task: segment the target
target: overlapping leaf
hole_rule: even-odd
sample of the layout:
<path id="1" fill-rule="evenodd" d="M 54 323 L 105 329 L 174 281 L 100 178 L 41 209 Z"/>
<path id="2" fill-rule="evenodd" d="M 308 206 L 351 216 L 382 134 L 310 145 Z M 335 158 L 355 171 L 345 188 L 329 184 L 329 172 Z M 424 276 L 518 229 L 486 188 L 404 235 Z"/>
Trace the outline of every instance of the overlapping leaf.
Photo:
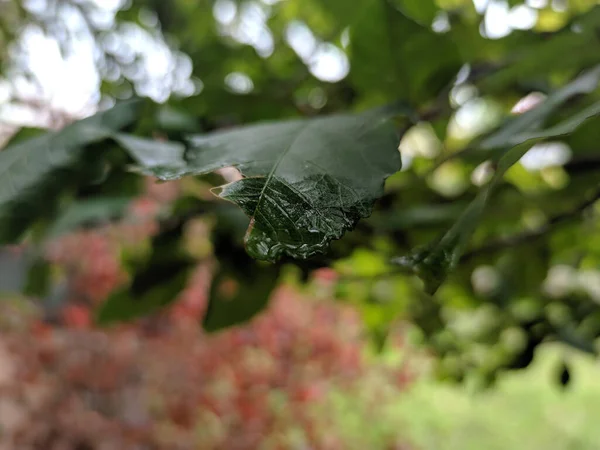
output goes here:
<path id="1" fill-rule="evenodd" d="M 479 142 L 477 151 L 483 152 L 490 158 L 497 161 L 496 171 L 492 180 L 484 187 L 451 228 L 437 241 L 423 248 L 418 249 L 409 256 L 395 259 L 396 263 L 413 271 L 423 279 L 429 292 L 434 293 L 458 262 L 482 215 L 494 189 L 502 180 L 504 175 L 534 144 L 543 140 L 572 133 L 589 118 L 600 114 L 600 102 L 593 103 L 567 119 L 547 129 L 539 129 L 543 122 L 554 110 L 574 95 L 588 93 L 597 89 L 600 78 L 600 65 L 583 74 L 551 95 L 542 104 L 509 122 L 504 126 Z"/>
<path id="2" fill-rule="evenodd" d="M 131 153 L 146 171 L 163 179 L 170 179 L 207 173 L 226 166 L 236 166 L 244 178 L 222 187 L 217 195 L 236 204 L 252 219 L 245 238 L 247 252 L 256 259 L 273 261 L 285 254 L 294 257 L 305 258 L 325 250 L 332 239 L 338 239 L 360 219 L 369 215 L 374 201 L 382 195 L 384 180 L 400 168 L 396 127 L 390 120 L 391 112 L 385 108 L 356 115 L 339 115 L 307 120 L 297 120 L 261 124 L 196 137 L 191 140 L 191 147 L 184 152 L 179 149 L 165 147 L 162 155 L 156 155 L 157 148 L 147 148 L 138 141 L 117 138 Z"/>

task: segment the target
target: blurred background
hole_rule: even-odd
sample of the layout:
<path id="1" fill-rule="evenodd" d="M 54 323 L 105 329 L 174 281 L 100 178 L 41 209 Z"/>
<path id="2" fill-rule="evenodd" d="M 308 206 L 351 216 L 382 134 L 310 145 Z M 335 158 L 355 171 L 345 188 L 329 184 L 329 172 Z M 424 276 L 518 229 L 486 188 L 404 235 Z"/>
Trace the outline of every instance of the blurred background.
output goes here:
<path id="1" fill-rule="evenodd" d="M 596 357 L 600 332 L 600 233 L 598 119 L 591 119 L 571 135 L 536 144 L 505 176 L 456 271 L 434 297 L 424 294 L 420 281 L 392 270 L 388 261 L 432 240 L 451 225 L 494 170 L 479 158 L 454 158 L 479 137 L 538 105 L 582 71 L 600 63 L 600 7 L 595 0 L 199 0 L 0 0 L 0 148 L 65 126 L 135 96 L 148 98 L 159 105 L 137 125 L 139 132 L 160 141 L 254 122 L 360 111 L 402 98 L 417 109 L 422 119 L 405 133 L 399 145 L 403 168 L 386 183 L 386 193 L 370 217 L 332 246 L 331 253 L 315 262 L 283 262 L 268 268 L 241 256 L 241 240 L 249 220 L 234 207 L 212 196 L 211 188 L 237 178 L 236 170 L 164 183 L 134 174 L 100 174 L 103 187 L 78 189 L 73 201 L 39 234 L 34 227 L 22 244 L 0 248 L 0 449 L 87 450 L 95 449 L 492 450 L 590 450 L 600 448 L 600 370 Z M 189 273 L 177 288 L 161 290 L 161 311 L 109 327 L 94 324 L 94 311 L 130 280 L 142 262 L 155 265 L 158 280 L 180 270 L 179 259 L 168 256 L 173 248 L 184 249 Z M 248 279 L 276 278 L 267 308 L 247 322 L 212 333 L 201 328 L 214 275 L 228 264 L 234 273 L 218 288 L 253 296 L 264 292 Z M 568 119 L 600 98 L 598 87 L 553 109 L 549 124 Z"/>

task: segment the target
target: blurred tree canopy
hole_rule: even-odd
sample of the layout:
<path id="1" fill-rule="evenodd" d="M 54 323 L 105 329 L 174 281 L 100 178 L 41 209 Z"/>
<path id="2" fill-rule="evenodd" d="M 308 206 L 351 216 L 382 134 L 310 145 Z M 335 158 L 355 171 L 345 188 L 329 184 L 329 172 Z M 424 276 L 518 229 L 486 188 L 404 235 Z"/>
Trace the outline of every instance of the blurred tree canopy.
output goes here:
<path id="1" fill-rule="evenodd" d="M 352 0 L 213 0 L 185 1 L 0 0 L 0 122 L 15 133 L 0 155 L 0 240 L 3 245 L 25 241 L 40 248 L 52 237 L 83 227 L 99 226 L 120 216 L 125 200 L 141 193 L 143 174 L 163 180 L 183 179 L 185 193 L 164 212 L 157 232 L 143 255 L 123 255 L 131 277 L 98 311 L 98 321 L 105 323 L 147 315 L 174 300 L 199 256 L 186 251 L 185 227 L 197 218 L 211 218 L 211 242 L 217 268 L 204 327 L 211 331 L 248 320 L 264 307 L 273 288 L 292 266 L 302 279 L 324 266 L 336 270 L 336 298 L 357 305 L 374 337 L 381 343 L 395 322 L 415 323 L 426 341 L 440 356 L 440 374 L 457 380 L 473 369 L 491 381 L 499 369 L 527 367 L 538 343 L 556 339 L 595 354 L 600 331 L 600 155 L 598 145 L 600 102 L 600 8 L 594 0 Z M 46 266 L 40 252 L 32 252 L 28 285 L 43 293 L 49 286 Z M 221 290 L 221 282 L 234 279 L 239 290 Z M 220 169 L 237 168 L 232 178 Z"/>

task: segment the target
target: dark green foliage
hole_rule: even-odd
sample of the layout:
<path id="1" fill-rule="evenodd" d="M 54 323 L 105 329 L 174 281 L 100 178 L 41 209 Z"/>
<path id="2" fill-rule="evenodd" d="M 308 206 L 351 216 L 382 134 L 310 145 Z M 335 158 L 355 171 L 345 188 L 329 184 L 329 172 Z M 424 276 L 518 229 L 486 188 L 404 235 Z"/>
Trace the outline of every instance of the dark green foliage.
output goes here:
<path id="1" fill-rule="evenodd" d="M 150 256 L 144 261 L 133 265 L 135 274 L 129 284 L 110 296 L 108 300 L 102 304 L 98 311 L 96 319 L 99 324 L 107 324 L 118 321 L 132 320 L 155 312 L 176 300 L 178 293 L 182 291 L 194 266 L 194 260 L 187 255 L 181 244 L 183 222 L 179 221 L 172 226 L 168 226 L 152 239 Z"/>
<path id="2" fill-rule="evenodd" d="M 400 157 L 397 150 L 398 138 L 393 125 L 389 120 L 390 110 L 382 109 L 355 116 L 333 116 L 317 119 L 264 124 L 193 138 L 188 151 L 173 144 L 161 146 L 158 142 L 146 145 L 127 136 L 119 136 L 117 140 L 127 148 L 145 171 L 165 180 L 206 173 L 224 167 L 235 166 L 245 178 L 223 187 L 217 195 L 237 204 L 252 220 L 245 238 L 246 248 L 253 258 L 274 261 L 284 254 L 305 259 L 325 250 L 332 239 L 338 239 L 360 219 L 369 216 L 374 201 L 383 194 L 383 184 L 386 178 L 400 169 Z"/>
<path id="3" fill-rule="evenodd" d="M 198 260 L 185 252 L 182 236 L 186 223 L 199 216 L 214 219 L 215 274 L 203 328 L 212 331 L 249 320 L 266 305 L 284 263 L 294 263 L 306 277 L 315 268 L 331 266 L 340 272 L 337 295 L 361 309 L 369 330 L 381 347 L 396 318 L 417 324 L 428 344 L 440 355 L 440 374 L 459 380 L 475 369 L 489 383 L 500 369 L 527 367 L 540 343 L 554 339 L 593 354 L 600 334 L 600 310 L 595 282 L 600 266 L 600 232 L 598 213 L 600 169 L 600 55 L 599 49 L 600 9 L 594 2 L 572 2 L 564 12 L 541 10 L 539 28 L 516 30 L 502 38 L 482 36 L 483 20 L 470 1 L 395 0 L 286 0 L 269 6 L 238 2 L 230 24 L 217 23 L 211 12 L 215 1 L 135 1 L 117 17 L 136 22 L 150 10 L 156 13 L 161 31 L 190 56 L 201 93 L 185 98 L 172 98 L 164 105 L 125 103 L 52 134 L 23 129 L 0 155 L 0 242 L 9 244 L 29 234 L 36 241 L 81 227 L 92 227 L 120 217 L 128 199 L 140 193 L 139 173 L 169 180 L 190 177 L 214 187 L 215 201 L 184 197 L 170 209 L 146 259 L 128 262 L 132 282 L 109 299 L 98 314 L 103 323 L 143 316 L 174 301 Z M 303 42 L 315 52 L 336 45 L 348 74 L 333 82 L 316 76 L 314 55 L 295 53 L 287 36 L 297 20 L 311 30 Z M 273 43 L 270 51 L 236 41 L 235 29 L 243 11 L 256 6 Z M 563 160 L 540 169 L 526 169 L 522 156 L 561 144 L 570 148 Z M 516 115 L 510 109 L 532 90 L 545 95 L 543 102 Z M 238 92 L 225 82 L 232 73 L 250 79 L 249 92 Z M 242 178 L 226 185 L 214 171 L 235 166 Z M 32 271 L 32 286 L 42 286 L 46 269 L 41 265 Z M 104 84 L 104 93 L 113 95 L 131 79 Z M 483 163 L 490 173 L 487 179 L 471 182 Z M 573 272 L 568 286 L 560 285 L 560 270 Z M 557 377 L 566 382 L 568 370 Z"/>
<path id="4" fill-rule="evenodd" d="M 275 265 L 260 263 L 251 259 L 240 245 L 229 236 L 220 237 L 218 232 L 215 241 L 215 252 L 218 262 L 218 266 L 211 285 L 207 310 L 202 324 L 205 330 L 210 332 L 217 331 L 226 327 L 243 323 L 249 320 L 256 314 L 265 308 L 272 292 L 277 283 L 280 267 Z"/>
<path id="5" fill-rule="evenodd" d="M 55 214 L 63 195 L 78 185 L 90 182 L 86 177 L 94 167 L 102 164 L 102 146 L 93 146 L 93 153 L 87 148 L 108 138 L 117 130 L 121 129 L 132 123 L 138 118 L 139 102 L 134 101 L 124 103 L 110 110 L 75 123 L 58 132 L 45 134 L 28 140 L 21 140 L 0 152 L 0 243 L 10 243 L 16 241 L 40 218 L 50 218 Z"/>
<path id="6" fill-rule="evenodd" d="M 46 294 L 50 284 L 51 270 L 51 265 L 46 261 L 40 258 L 33 261 L 28 267 L 26 284 L 23 289 L 23 293 L 36 298 L 40 298 Z"/>
<path id="7" fill-rule="evenodd" d="M 356 17 L 351 25 L 352 41 L 352 53 L 351 64 L 353 64 L 352 80 L 357 88 L 363 93 L 381 98 L 403 99 L 421 103 L 436 97 L 440 90 L 448 86 L 460 68 L 461 64 L 457 46 L 448 36 L 434 33 L 431 29 L 417 24 L 402 13 L 388 1 L 373 0 L 369 1 L 360 1 L 362 8 L 356 8 Z M 410 2 L 404 2 L 407 9 Z"/>
<path id="8" fill-rule="evenodd" d="M 133 198 L 127 197 L 122 198 L 114 197 L 94 197 L 94 198 L 73 203 L 66 208 L 64 212 L 57 217 L 48 232 L 48 237 L 51 238 L 67 233 L 78 228 L 86 227 L 90 228 L 104 224 L 121 217 Z"/>

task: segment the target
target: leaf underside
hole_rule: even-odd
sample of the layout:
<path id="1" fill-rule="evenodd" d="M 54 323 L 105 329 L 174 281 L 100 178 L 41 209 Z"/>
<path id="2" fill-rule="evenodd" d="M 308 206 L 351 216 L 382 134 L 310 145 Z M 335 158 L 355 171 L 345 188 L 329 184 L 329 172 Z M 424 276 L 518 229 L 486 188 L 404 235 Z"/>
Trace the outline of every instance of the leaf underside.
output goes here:
<path id="1" fill-rule="evenodd" d="M 252 219 L 245 237 L 246 248 L 251 257 L 261 260 L 275 261 L 284 254 L 296 258 L 306 258 L 325 251 L 332 239 L 338 239 L 360 219 L 370 215 L 374 201 L 382 195 L 385 179 L 399 170 L 401 166 L 396 128 L 389 118 L 389 110 L 375 110 L 358 115 L 337 115 L 314 119 L 261 124 L 192 138 L 190 147 L 185 151 L 172 151 L 157 157 L 155 147 L 151 158 L 145 158 L 143 144 L 131 149 L 131 143 L 121 142 L 130 152 L 144 171 L 165 180 L 207 173 L 223 167 L 234 166 L 241 172 L 243 179 L 221 187 L 217 195 L 236 204 Z"/>

